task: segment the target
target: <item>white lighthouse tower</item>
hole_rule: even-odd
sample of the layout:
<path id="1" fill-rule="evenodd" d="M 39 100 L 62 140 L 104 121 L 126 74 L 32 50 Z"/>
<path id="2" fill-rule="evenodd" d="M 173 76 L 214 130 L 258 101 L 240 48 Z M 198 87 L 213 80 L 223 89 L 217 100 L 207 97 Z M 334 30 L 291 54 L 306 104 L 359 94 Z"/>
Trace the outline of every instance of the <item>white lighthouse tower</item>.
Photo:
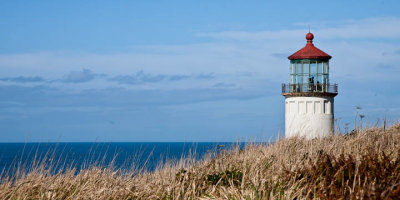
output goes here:
<path id="1" fill-rule="evenodd" d="M 330 84 L 329 79 L 329 62 L 331 56 L 317 48 L 313 44 L 313 34 L 309 32 L 306 36 L 307 42 L 306 46 L 288 57 L 290 61 L 290 84 L 282 84 L 282 94 L 285 98 L 285 137 L 303 136 L 308 139 L 324 137 L 334 132 L 334 98 L 338 93 L 337 84 Z"/>

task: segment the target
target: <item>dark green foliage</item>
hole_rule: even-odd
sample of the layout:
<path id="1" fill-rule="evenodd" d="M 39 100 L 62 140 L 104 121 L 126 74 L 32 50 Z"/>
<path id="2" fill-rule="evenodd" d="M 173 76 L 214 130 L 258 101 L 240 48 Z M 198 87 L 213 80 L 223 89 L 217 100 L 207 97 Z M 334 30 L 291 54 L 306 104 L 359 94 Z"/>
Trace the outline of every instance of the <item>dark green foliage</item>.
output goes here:
<path id="1" fill-rule="evenodd" d="M 232 184 L 235 186 L 239 186 L 242 182 L 243 177 L 243 173 L 239 170 L 235 169 L 231 170 L 225 170 L 224 172 L 212 174 L 209 174 L 206 179 L 210 184 L 214 185 L 218 184 L 227 186 Z"/>
<path id="2" fill-rule="evenodd" d="M 176 175 L 174 176 L 176 176 L 176 180 L 181 181 L 182 181 L 185 175 L 186 172 L 187 174 L 187 170 L 183 169 L 180 169 Z"/>
<path id="3" fill-rule="evenodd" d="M 287 182 L 283 182 L 279 180 L 275 181 L 266 181 L 264 187 L 265 187 L 264 190 L 265 191 L 262 196 L 265 196 L 265 199 L 269 199 L 272 197 L 277 197 L 282 198 L 285 192 L 286 188 L 286 187 L 288 184 Z"/>
<path id="4" fill-rule="evenodd" d="M 162 200 L 173 200 L 173 199 L 172 195 L 166 195 L 162 197 Z"/>

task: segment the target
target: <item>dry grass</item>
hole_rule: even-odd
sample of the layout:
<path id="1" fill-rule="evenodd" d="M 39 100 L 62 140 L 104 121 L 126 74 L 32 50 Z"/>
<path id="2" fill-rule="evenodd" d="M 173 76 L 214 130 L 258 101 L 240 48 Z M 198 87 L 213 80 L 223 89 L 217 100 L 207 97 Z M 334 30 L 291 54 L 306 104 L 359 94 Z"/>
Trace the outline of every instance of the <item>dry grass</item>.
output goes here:
<path id="1" fill-rule="evenodd" d="M 40 165 L 34 170 L 26 173 L 20 171 L 17 175 L 3 179 L 0 185 L 0 199 L 7 199 L 400 199 L 400 123 L 385 130 L 377 127 L 365 129 L 357 133 L 345 135 L 333 135 L 324 139 L 304 140 L 300 138 L 280 140 L 271 144 L 254 144 L 248 145 L 242 150 L 236 147 L 228 151 L 220 152 L 214 157 L 209 156 L 200 161 L 189 158 L 174 162 L 170 161 L 164 164 L 151 173 L 139 170 L 122 171 L 107 167 L 93 167 L 77 172 L 72 168 L 63 172 L 56 173 L 47 167 Z"/>

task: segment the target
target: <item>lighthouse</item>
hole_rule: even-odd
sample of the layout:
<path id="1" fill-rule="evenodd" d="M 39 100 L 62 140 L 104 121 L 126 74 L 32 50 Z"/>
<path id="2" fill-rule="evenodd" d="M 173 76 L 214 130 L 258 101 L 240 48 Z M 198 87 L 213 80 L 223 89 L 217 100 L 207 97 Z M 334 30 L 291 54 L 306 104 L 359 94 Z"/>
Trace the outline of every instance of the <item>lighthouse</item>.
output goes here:
<path id="1" fill-rule="evenodd" d="M 338 89 L 337 84 L 330 84 L 329 75 L 330 66 L 329 61 L 332 57 L 326 53 L 314 46 L 313 42 L 314 36 L 310 31 L 306 36 L 307 43 L 304 47 L 288 57 L 290 61 L 290 83 L 286 83 L 282 84 L 282 94 L 285 98 L 285 137 L 289 138 L 295 136 L 304 137 L 308 139 L 319 138 L 329 135 L 334 132 L 334 98 L 338 93 Z"/>

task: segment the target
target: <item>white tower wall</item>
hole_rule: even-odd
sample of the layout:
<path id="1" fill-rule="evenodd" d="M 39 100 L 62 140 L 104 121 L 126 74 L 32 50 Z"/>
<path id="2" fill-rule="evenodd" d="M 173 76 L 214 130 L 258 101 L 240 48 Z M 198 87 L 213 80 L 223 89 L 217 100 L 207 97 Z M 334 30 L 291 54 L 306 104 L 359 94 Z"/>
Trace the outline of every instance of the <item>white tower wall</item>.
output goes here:
<path id="1" fill-rule="evenodd" d="M 303 136 L 309 139 L 324 137 L 334 132 L 334 98 L 322 96 L 322 97 L 316 96 L 311 97 L 297 96 L 285 96 L 285 134 L 287 138 L 296 136 L 303 137 Z"/>

